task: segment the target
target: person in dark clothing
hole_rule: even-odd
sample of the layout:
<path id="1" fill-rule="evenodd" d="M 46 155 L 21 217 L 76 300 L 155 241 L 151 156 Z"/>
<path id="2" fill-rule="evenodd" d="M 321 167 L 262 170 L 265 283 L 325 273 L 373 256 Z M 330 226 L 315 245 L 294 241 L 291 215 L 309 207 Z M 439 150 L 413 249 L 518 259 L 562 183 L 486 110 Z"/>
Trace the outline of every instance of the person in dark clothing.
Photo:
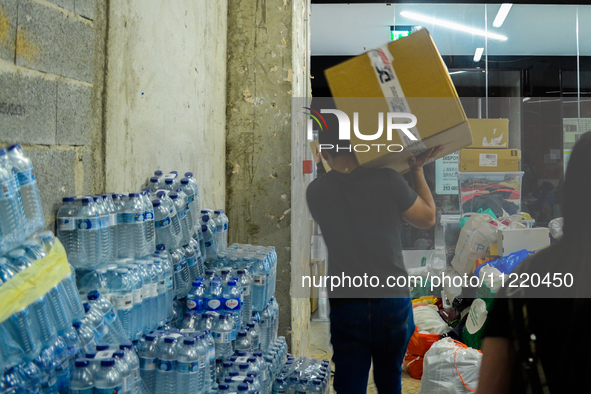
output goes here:
<path id="1" fill-rule="evenodd" d="M 586 337 L 591 307 L 591 287 L 588 283 L 591 277 L 591 211 L 588 207 L 591 191 L 591 133 L 585 133 L 574 147 L 566 173 L 562 198 L 564 223 L 562 239 L 525 260 L 514 271 L 522 278 L 526 275 L 533 279 L 518 287 L 501 289 L 489 313 L 485 330 L 478 390 L 478 394 L 539 392 L 550 393 L 591 393 L 591 381 L 585 373 L 591 369 L 590 347 Z M 534 277 L 539 277 L 542 281 L 535 285 Z M 543 282 L 547 276 L 550 286 Z"/>
<path id="2" fill-rule="evenodd" d="M 342 278 L 340 286 L 332 288 L 328 283 L 330 307 L 330 325 L 335 371 L 334 387 L 338 394 L 366 392 L 370 367 L 373 360 L 375 383 L 379 393 L 401 393 L 401 366 L 408 341 L 415 330 L 408 284 L 392 287 L 386 285 L 388 277 L 407 279 L 407 275 L 402 256 L 400 225 L 402 219 L 419 228 L 430 228 L 435 224 L 436 216 L 435 204 L 423 174 L 423 165 L 442 151 L 442 145 L 409 160 L 413 182 L 413 189 L 395 169 L 368 169 L 360 166 L 349 142 L 340 140 L 337 132 L 319 131 L 320 145 L 331 144 L 333 149 L 322 149 L 321 153 L 332 170 L 312 181 L 307 190 L 307 201 L 311 214 L 320 227 L 328 250 L 328 276 Z M 364 283 L 356 285 L 355 278 L 365 278 Z M 352 278 L 347 285 L 346 277 Z"/>

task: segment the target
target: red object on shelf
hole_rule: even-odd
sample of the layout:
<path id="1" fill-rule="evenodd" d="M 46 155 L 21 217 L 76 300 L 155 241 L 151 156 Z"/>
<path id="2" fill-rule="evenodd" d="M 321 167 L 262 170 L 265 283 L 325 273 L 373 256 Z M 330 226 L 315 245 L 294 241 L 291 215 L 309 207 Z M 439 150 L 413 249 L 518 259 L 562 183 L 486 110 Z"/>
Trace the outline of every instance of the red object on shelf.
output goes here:
<path id="1" fill-rule="evenodd" d="M 303 173 L 306 174 L 312 174 L 313 172 L 313 161 L 311 160 L 304 160 L 303 163 Z"/>

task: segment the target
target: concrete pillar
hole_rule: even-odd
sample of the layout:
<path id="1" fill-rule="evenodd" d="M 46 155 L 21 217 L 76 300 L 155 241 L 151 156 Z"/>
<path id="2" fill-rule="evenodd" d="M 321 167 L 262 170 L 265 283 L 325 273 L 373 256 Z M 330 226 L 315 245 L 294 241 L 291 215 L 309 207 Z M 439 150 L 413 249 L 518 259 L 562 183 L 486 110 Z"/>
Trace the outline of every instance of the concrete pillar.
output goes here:
<path id="1" fill-rule="evenodd" d="M 309 215 L 305 207 L 304 195 L 305 181 L 301 174 L 301 162 L 292 161 L 294 135 L 303 132 L 302 125 L 292 119 L 292 98 L 309 95 L 309 57 L 308 30 L 309 0 L 235 0 L 228 2 L 227 153 L 227 205 L 230 221 L 230 242 L 248 243 L 275 246 L 278 254 L 278 267 L 276 296 L 280 306 L 279 335 L 286 335 L 295 355 L 308 352 L 309 300 L 291 298 L 292 273 L 301 273 L 308 266 L 310 245 L 309 228 Z M 294 197 L 298 200 L 298 212 L 294 211 Z M 299 141 L 299 153 L 305 141 Z M 295 127 L 292 135 L 292 122 Z"/>

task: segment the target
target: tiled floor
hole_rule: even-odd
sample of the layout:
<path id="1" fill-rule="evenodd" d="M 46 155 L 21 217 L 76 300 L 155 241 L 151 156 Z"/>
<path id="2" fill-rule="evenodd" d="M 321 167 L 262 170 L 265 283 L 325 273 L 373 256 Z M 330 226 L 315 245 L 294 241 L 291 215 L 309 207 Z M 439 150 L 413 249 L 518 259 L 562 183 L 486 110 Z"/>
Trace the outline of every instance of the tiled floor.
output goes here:
<path id="1" fill-rule="evenodd" d="M 311 357 L 319 359 L 331 359 L 332 353 L 332 348 L 330 344 L 329 322 L 311 322 Z M 413 379 L 405 372 L 403 372 L 402 379 L 402 394 L 414 394 L 418 393 L 420 385 L 420 380 Z M 377 390 L 373 382 L 373 375 L 370 370 L 370 375 L 368 385 L 368 394 L 377 394 Z M 330 391 L 334 393 L 334 389 Z"/>

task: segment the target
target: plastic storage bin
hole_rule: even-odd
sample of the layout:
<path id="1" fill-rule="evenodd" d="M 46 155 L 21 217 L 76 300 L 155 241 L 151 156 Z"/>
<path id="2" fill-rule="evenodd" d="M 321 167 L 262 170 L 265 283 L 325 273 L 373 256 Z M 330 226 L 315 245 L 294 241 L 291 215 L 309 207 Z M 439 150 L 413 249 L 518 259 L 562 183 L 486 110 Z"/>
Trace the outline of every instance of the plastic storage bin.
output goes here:
<path id="1" fill-rule="evenodd" d="M 523 172 L 458 172 L 460 207 L 460 212 L 462 216 L 466 213 L 473 212 L 478 212 L 481 208 L 483 211 L 489 208 L 494 212 L 497 217 L 503 216 L 504 212 L 510 215 L 521 212 L 521 196 Z"/>

